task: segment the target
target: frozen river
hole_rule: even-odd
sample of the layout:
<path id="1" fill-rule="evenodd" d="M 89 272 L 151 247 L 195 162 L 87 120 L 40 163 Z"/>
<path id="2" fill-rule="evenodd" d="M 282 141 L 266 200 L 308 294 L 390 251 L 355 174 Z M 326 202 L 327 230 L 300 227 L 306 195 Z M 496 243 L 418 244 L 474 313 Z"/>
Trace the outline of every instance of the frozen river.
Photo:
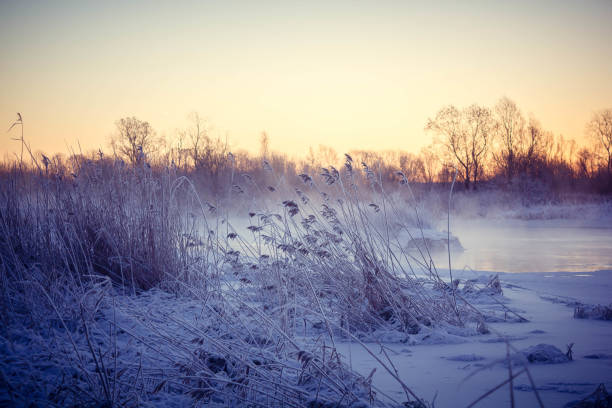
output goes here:
<path id="1" fill-rule="evenodd" d="M 451 224 L 451 232 L 458 237 L 464 248 L 464 252 L 456 251 L 452 252 L 452 269 L 470 268 L 474 270 L 500 272 L 576 272 L 602 270 L 612 270 L 612 222 L 582 222 L 562 220 L 538 220 L 534 221 L 514 220 L 457 220 Z M 433 257 L 438 267 L 447 268 L 448 262 L 447 253 L 436 253 Z"/>

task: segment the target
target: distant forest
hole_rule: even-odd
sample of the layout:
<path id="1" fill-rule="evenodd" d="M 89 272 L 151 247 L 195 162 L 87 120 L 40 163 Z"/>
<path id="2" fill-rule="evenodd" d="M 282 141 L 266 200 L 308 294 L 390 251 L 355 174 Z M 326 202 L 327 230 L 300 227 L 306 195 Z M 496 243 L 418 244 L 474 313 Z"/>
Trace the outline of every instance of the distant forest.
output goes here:
<path id="1" fill-rule="evenodd" d="M 512 100 L 503 97 L 492 108 L 476 105 L 460 108 L 450 105 L 442 108 L 427 120 L 424 129 L 432 138 L 432 143 L 417 153 L 398 150 L 381 152 L 357 150 L 341 154 L 326 146 L 312 147 L 302 159 L 293 159 L 284 154 L 270 149 L 270 139 L 266 133 L 260 134 L 260 152 L 230 151 L 226 140 L 212 134 L 205 121 L 196 113 L 190 114 L 188 126 L 169 138 L 160 137 L 147 121 L 132 117 L 120 118 L 116 123 L 116 130 L 110 141 L 110 154 L 102 151 L 51 156 L 32 152 L 23 133 L 23 122 L 20 114 L 10 129 L 12 137 L 22 143 L 21 153 L 15 160 L 1 164 L 3 174 L 19 168 L 62 179 L 76 176 L 85 164 L 96 164 L 104 167 L 141 168 L 156 172 L 169 171 L 188 176 L 202 191 L 222 196 L 229 188 L 238 189 L 243 181 L 260 186 L 256 191 L 276 188 L 269 181 L 269 172 L 273 172 L 290 185 L 301 176 L 315 177 L 340 171 L 347 157 L 369 170 L 361 175 L 365 184 L 367 174 L 374 174 L 385 185 L 406 182 L 425 188 L 446 187 L 455 180 L 457 190 L 473 191 L 494 189 L 515 192 L 527 198 L 569 193 L 612 194 L 612 108 L 596 112 L 585 126 L 588 144 L 580 147 L 574 140 L 547 131 L 534 116 L 526 117 Z"/>

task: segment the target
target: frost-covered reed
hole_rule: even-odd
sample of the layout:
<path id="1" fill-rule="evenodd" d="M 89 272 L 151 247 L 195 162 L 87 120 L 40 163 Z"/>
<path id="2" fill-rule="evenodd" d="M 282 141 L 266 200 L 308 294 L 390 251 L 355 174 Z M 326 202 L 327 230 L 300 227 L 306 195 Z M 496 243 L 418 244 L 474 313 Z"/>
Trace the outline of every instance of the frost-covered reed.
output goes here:
<path id="1" fill-rule="evenodd" d="M 407 190 L 402 201 L 388 194 L 376 170 L 364 163 L 358 171 L 348 155 L 343 169 L 324 168 L 320 176 L 303 174 L 293 183 L 278 177 L 264 162 L 271 186 L 258 186 L 250 179 L 233 174 L 224 197 L 201 197 L 190 180 L 167 168 L 152 168 L 145 163 L 134 166 L 100 156 L 99 160 L 75 160 L 69 170 L 56 168 L 52 160 L 32 171 L 16 165 L 0 171 L 0 254 L 2 279 L 0 285 L 1 350 L 21 363 L 2 367 L 8 398 L 20 403 L 136 405 L 143 403 L 186 403 L 179 398 L 222 405 L 245 403 L 261 406 L 327 406 L 398 404 L 402 403 L 375 391 L 371 380 L 354 373 L 337 352 L 336 341 L 350 341 L 367 350 L 398 383 L 413 407 L 425 404 L 398 375 L 391 361 L 372 352 L 364 342 L 387 332 L 405 340 L 425 328 L 483 324 L 477 310 L 454 296 L 455 287 L 440 275 L 429 254 L 422 212 L 401 172 L 396 178 Z M 22 362 L 38 375 L 35 381 L 20 381 Z M 270 193 L 259 200 L 247 196 L 253 187 Z M 23 339 L 28 339 L 33 352 L 23 352 Z M 358 182 L 356 172 L 362 171 L 368 184 Z M 419 241 L 411 252 L 407 240 Z"/>

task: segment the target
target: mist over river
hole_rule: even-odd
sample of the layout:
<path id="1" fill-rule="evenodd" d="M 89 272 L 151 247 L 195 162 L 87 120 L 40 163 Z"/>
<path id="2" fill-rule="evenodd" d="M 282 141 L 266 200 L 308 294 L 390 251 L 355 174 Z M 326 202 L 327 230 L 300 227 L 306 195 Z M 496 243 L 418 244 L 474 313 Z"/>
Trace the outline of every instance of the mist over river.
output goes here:
<path id="1" fill-rule="evenodd" d="M 484 271 L 521 273 L 528 272 L 586 272 L 598 270 L 612 270 L 612 224 L 609 220 L 603 221 L 553 220 L 457 219 L 451 222 L 451 233 L 457 237 L 465 250 L 453 250 L 451 254 L 452 268 L 456 270 L 463 268 Z M 441 268 L 448 268 L 448 254 L 443 251 L 432 254 L 435 263 Z"/>

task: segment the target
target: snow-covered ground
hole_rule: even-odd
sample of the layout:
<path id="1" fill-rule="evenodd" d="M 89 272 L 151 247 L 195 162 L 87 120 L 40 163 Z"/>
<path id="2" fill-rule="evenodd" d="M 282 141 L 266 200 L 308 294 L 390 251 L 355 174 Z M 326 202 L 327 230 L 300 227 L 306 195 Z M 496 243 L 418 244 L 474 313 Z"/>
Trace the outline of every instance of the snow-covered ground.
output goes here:
<path id="1" fill-rule="evenodd" d="M 404 389 L 375 360 L 370 351 L 384 362 L 391 361 L 399 376 L 415 394 L 438 407 L 466 407 L 481 396 L 508 379 L 507 340 L 514 360 L 513 369 L 515 373 L 527 366 L 544 406 L 557 407 L 588 396 L 601 383 L 612 390 L 612 321 L 573 318 L 576 306 L 583 304 L 609 305 L 612 291 L 612 270 L 586 273 L 551 273 L 499 274 L 503 294 L 483 288 L 492 276 L 475 272 L 458 271 L 453 277 L 461 280 L 458 292 L 487 315 L 488 335 L 450 328 L 423 329 L 417 334 L 401 337 L 379 334 L 380 343 L 368 342 L 369 352 L 356 342 L 340 337 L 335 342 L 346 366 L 372 380 L 373 389 L 383 401 L 406 401 Z M 155 288 L 138 296 L 125 295 L 99 285 L 90 295 L 94 299 L 103 298 L 89 321 L 91 341 L 107 364 L 117 364 L 127 384 L 131 381 L 157 390 L 138 400 L 142 406 L 184 406 L 194 404 L 193 393 L 197 386 L 185 378 L 208 378 L 221 391 L 224 383 L 234 379 L 232 370 L 239 370 L 240 362 L 227 358 L 230 348 L 252 347 L 250 356 L 259 355 L 262 360 L 278 361 L 284 355 L 287 373 L 291 367 L 300 370 L 299 349 L 309 350 L 313 344 L 313 336 L 302 337 L 298 328 L 294 348 L 272 355 L 266 345 L 275 336 L 261 320 L 255 309 L 237 314 L 228 309 L 223 314 L 225 322 L 217 322 L 211 317 L 218 317 L 211 300 L 178 297 Z M 13 327 L 0 342 L 2 382 L 0 400 L 11 405 L 12 398 L 45 405 L 45 395 L 59 395 L 55 405 L 63 405 L 62 387 L 85 380 L 79 377 L 79 359 L 85 360 L 92 372 L 96 371 L 87 339 L 78 328 L 79 317 L 72 320 L 56 321 L 45 335 L 28 330 L 27 325 Z M 553 364 L 518 361 L 517 352 L 543 344 L 559 348 L 562 361 L 568 345 L 573 343 L 573 360 Z M 524 372 L 513 380 L 515 407 L 539 406 L 529 378 Z M 510 387 L 506 384 L 478 404 L 483 407 L 510 406 Z M 227 406 L 227 400 L 206 396 L 204 402 Z M 112 356 L 113 350 L 119 350 L 116 362 Z M 123 395 L 121 401 L 133 402 Z M 303 401 L 311 400 L 306 393 Z"/>
<path id="2" fill-rule="evenodd" d="M 612 301 L 612 270 L 586 273 L 549 273 L 501 274 L 504 305 L 530 321 L 526 322 L 489 322 L 491 333 L 487 335 L 466 337 L 459 343 L 455 337 L 447 344 L 384 344 L 400 375 L 416 392 L 439 407 L 465 407 L 496 386 L 508 379 L 508 367 L 505 361 L 507 348 L 504 338 L 518 351 L 539 344 L 552 344 L 565 353 L 568 344 L 573 343 L 573 361 L 556 364 L 527 364 L 545 407 L 559 407 L 571 401 L 582 399 L 592 393 L 600 383 L 604 383 L 608 390 L 612 389 L 612 321 L 574 318 L 574 305 L 580 303 L 610 305 Z M 369 374 L 375 364 L 372 358 L 354 343 L 342 343 L 340 347 L 343 353 L 351 358 L 353 368 L 365 375 Z M 526 373 L 514 379 L 514 396 L 517 407 L 539 406 Z M 510 390 L 507 384 L 476 405 L 495 407 L 510 406 Z M 402 390 L 396 387 L 388 374 L 378 370 L 374 376 L 374 383 L 382 391 L 397 398 L 401 398 Z M 474 301 L 482 310 L 502 310 L 496 302 L 484 302 Z M 471 279 L 481 276 L 478 272 L 456 272 L 454 278 Z M 371 343 L 373 349 L 381 347 Z"/>

